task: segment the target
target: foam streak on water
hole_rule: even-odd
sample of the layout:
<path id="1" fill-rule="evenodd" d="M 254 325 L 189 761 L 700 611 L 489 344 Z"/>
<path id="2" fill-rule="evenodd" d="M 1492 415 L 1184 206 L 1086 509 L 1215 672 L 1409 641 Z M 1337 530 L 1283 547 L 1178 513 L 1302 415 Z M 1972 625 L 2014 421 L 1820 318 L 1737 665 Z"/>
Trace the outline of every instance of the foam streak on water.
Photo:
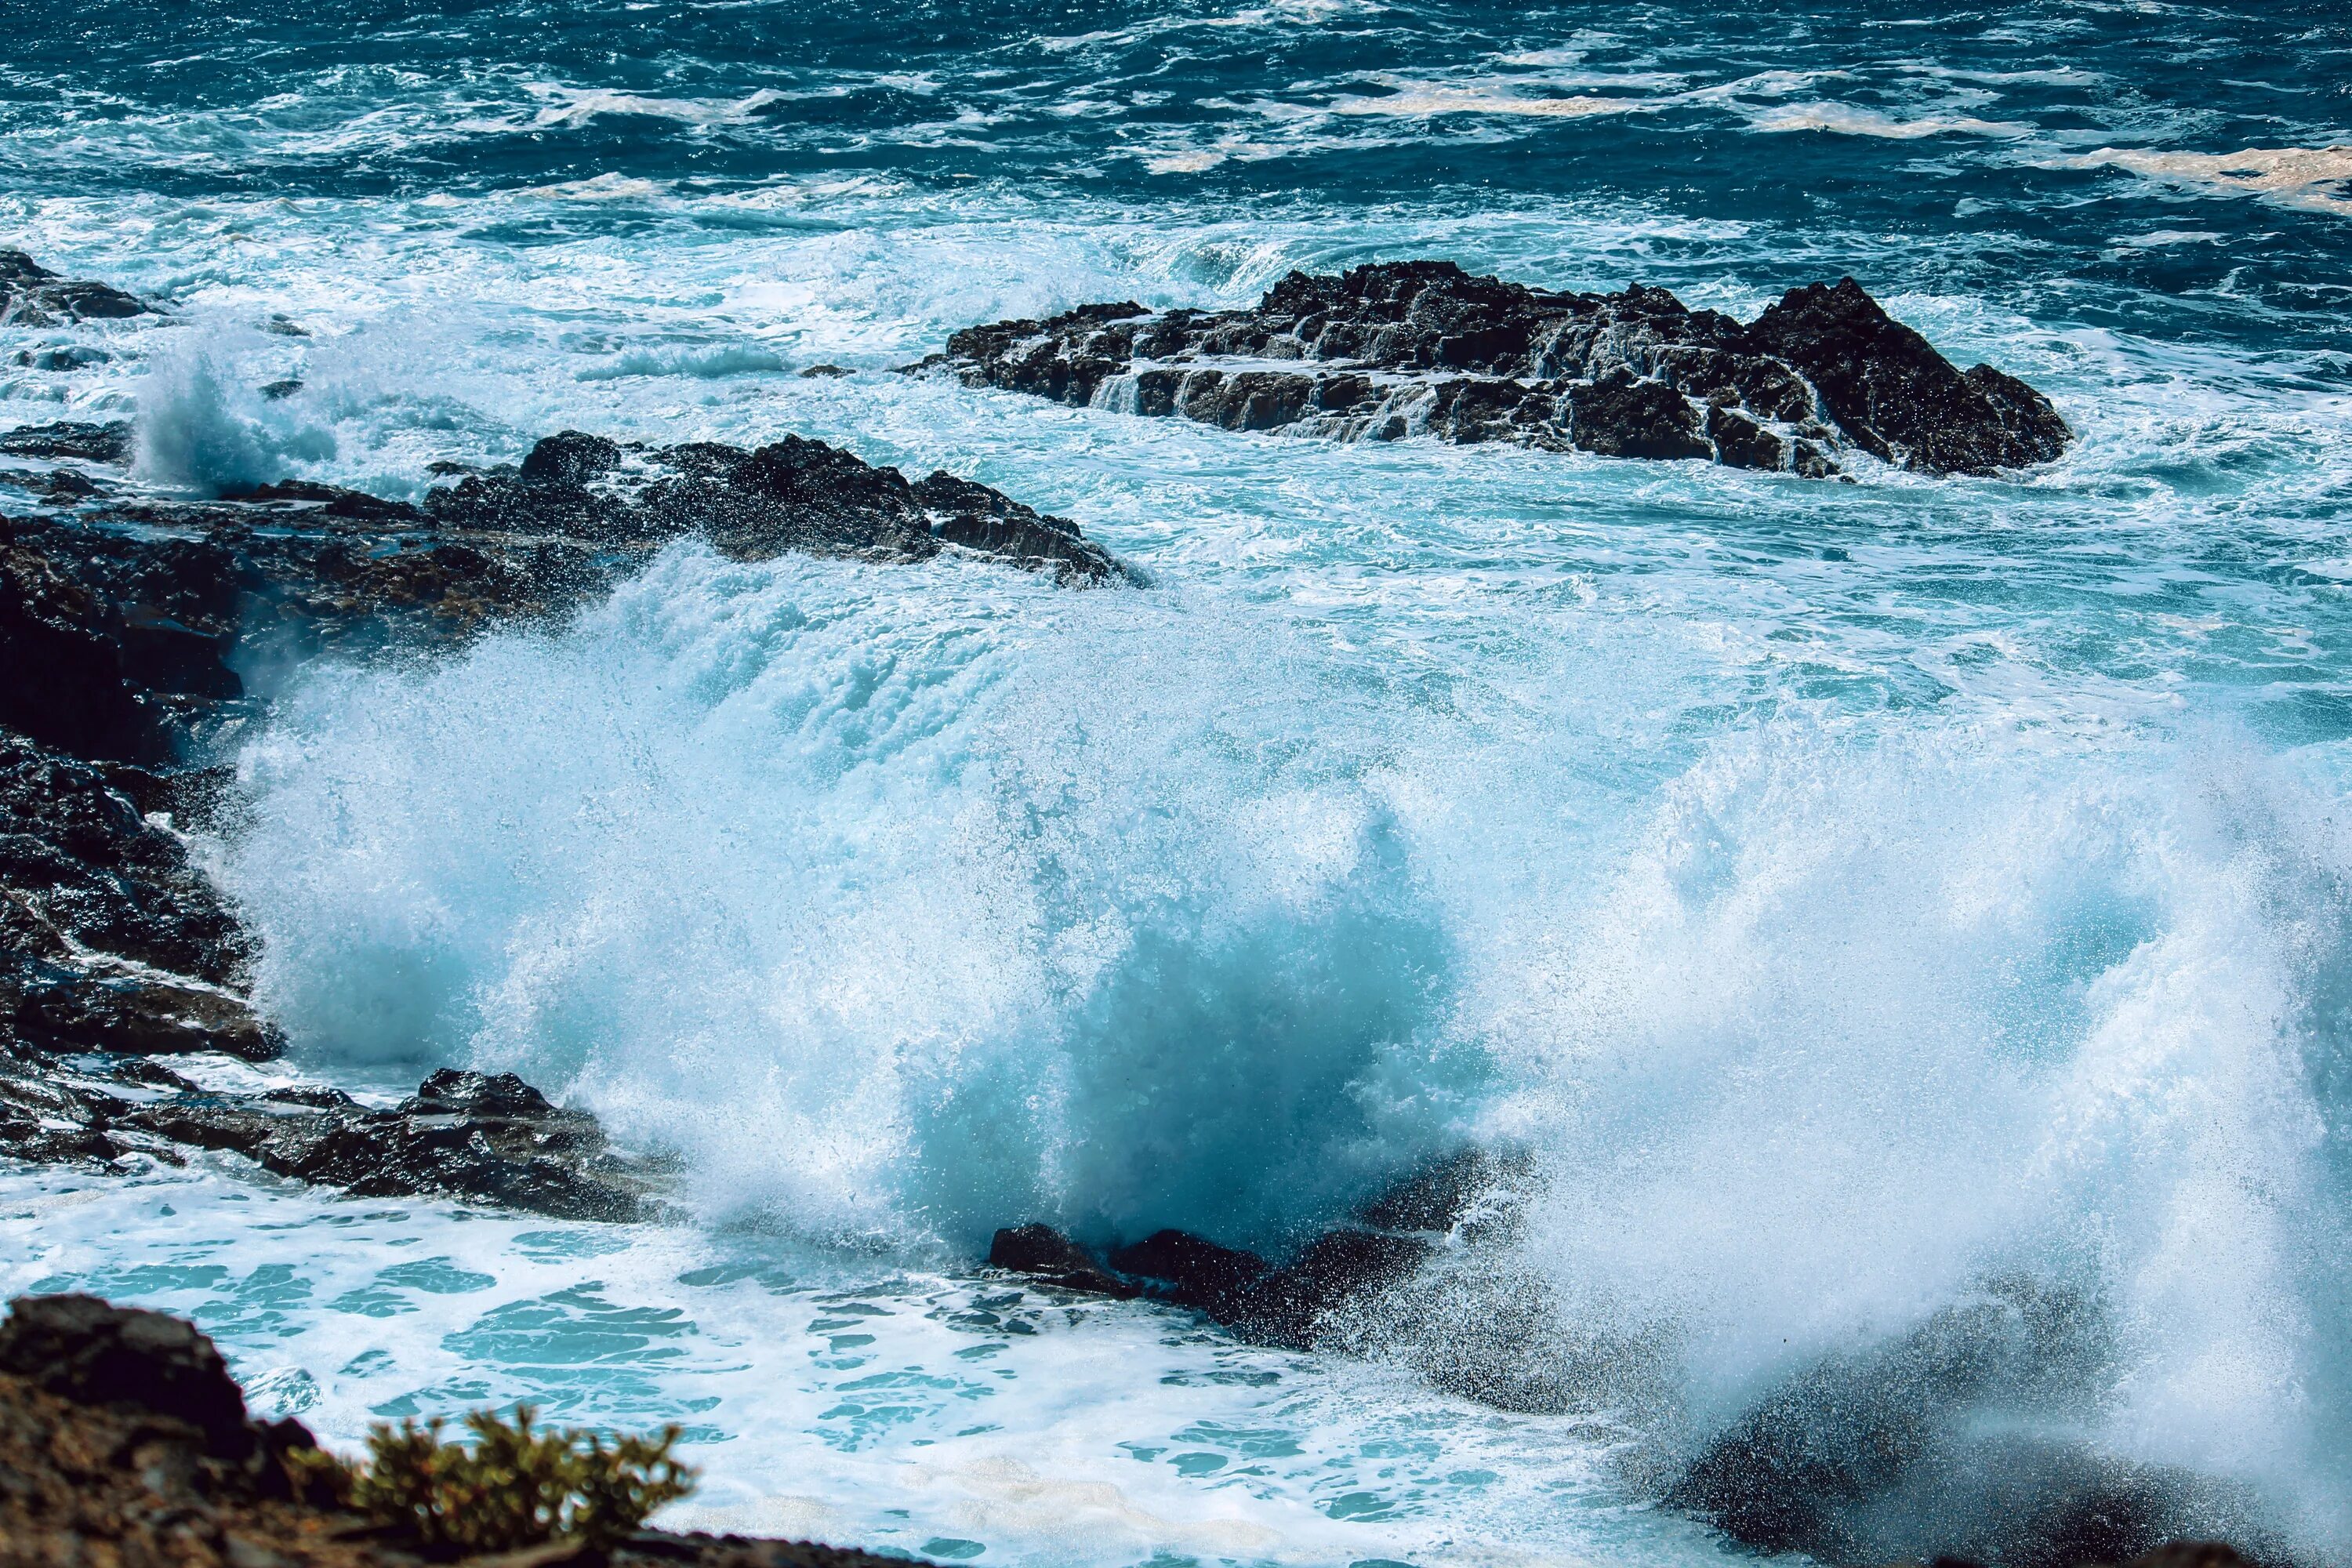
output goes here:
<path id="1" fill-rule="evenodd" d="M 41 260 L 163 300 L 166 320 L 5 332 L 0 423 L 138 414 L 142 482 L 194 493 L 290 474 L 415 496 L 436 460 L 507 461 L 563 426 L 661 441 L 816 436 L 917 472 L 943 466 L 1077 520 L 1153 585 L 1080 594 L 989 566 L 730 562 L 681 542 L 571 626 L 505 633 L 436 662 L 247 672 L 271 713 L 233 752 L 250 818 L 206 853 L 268 943 L 260 984 L 306 1072 L 387 1090 L 441 1063 L 516 1069 L 680 1163 L 678 1225 L 597 1228 L 296 1193 L 222 1158 L 125 1184 L 58 1172 L 0 1173 L 0 1289 L 89 1288 L 196 1314 L 274 1409 L 353 1442 L 371 1418 L 530 1397 L 568 1420 L 686 1423 L 709 1481 L 677 1521 L 839 1537 L 984 1563 L 1704 1561 L 1723 1548 L 1651 1502 L 1672 1462 L 1793 1373 L 2028 1279 L 2086 1304 L 2100 1331 L 2063 1398 L 1999 1421 L 2245 1485 L 2305 1555 L 2352 1553 L 2352 1089 L 2345 975 L 2352 973 L 2352 341 L 2345 334 L 2345 26 L 2326 8 L 2003 8 L 1919 22 L 1839 11 L 1210 3 L 1058 13 L 910 6 L 884 25 L 797 5 L 424 8 L 381 37 L 261 6 L 231 17 L 114 0 L 37 25 L 0 67 L 0 216 Z M 1850 271 L 1961 364 L 1987 359 L 2051 392 L 2081 438 L 2048 470 L 1997 482 L 1864 472 L 1857 485 L 1552 454 L 1250 437 L 888 374 L 968 323 L 1100 300 L 1241 304 L 1288 270 L 1423 255 L 1559 288 L 1649 281 L 1745 315 L 1790 285 Z M 1355 1362 L 1251 1352 L 1154 1307 L 1056 1303 L 972 1272 L 994 1226 L 1041 1217 L 1102 1242 L 1174 1224 L 1276 1251 L 1465 1139 L 1526 1150 L 1540 1182 L 1522 1223 Z M 1496 1359 L 1569 1398 L 1509 1415 L 1436 1391 Z"/>

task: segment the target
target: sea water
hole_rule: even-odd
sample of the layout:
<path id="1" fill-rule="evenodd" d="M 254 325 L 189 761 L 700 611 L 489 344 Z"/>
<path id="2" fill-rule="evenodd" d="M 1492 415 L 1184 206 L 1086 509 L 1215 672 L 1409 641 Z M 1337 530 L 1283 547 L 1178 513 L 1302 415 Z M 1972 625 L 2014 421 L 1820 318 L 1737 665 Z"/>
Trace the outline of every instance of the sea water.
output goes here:
<path id="1" fill-rule="evenodd" d="M 509 461 L 559 427 L 662 442 L 814 436 L 918 475 L 940 466 L 1078 521 L 1149 585 L 1079 593 L 993 564 L 733 563 L 685 541 L 563 627 L 503 631 L 453 657 L 246 671 L 268 714 L 231 738 L 242 825 L 201 849 L 265 943 L 259 996 L 293 1041 L 283 1069 L 383 1098 L 440 1065 L 516 1070 L 676 1167 L 674 1223 L 613 1227 L 298 1190 L 224 1155 L 131 1176 L 0 1172 L 0 1289 L 91 1290 L 191 1315 L 226 1349 L 257 1405 L 351 1447 L 373 1421 L 528 1400 L 567 1423 L 684 1426 L 702 1489 L 664 1520 L 1003 1563 L 1707 1562 L 1729 1549 L 1657 1503 L 1656 1477 L 1789 1375 L 2028 1276 L 2093 1303 L 2109 1351 L 2051 1427 L 2106 1455 L 2242 1482 L 2303 1553 L 2352 1551 L 2352 35 L 2331 6 L 1525 6 L 1320 0 L 1176 5 L 186 5 L 10 6 L 0 63 L 0 238 L 170 304 L 165 320 L 5 332 L 9 351 L 94 350 L 79 370 L 0 363 L 0 423 L 137 416 L 141 483 L 184 495 L 292 475 L 417 498 L 435 461 Z M 1551 453 L 1242 436 L 893 374 L 962 325 L 1098 300 L 1243 305 L 1286 271 L 1429 256 L 1551 288 L 1654 284 L 1746 316 L 1790 285 L 1852 273 L 1961 365 L 1987 359 L 2052 395 L 2079 437 L 2059 463 L 1992 481 L 1862 470 L 1855 484 Z M 1346 1359 L 1252 1349 L 1171 1310 L 1066 1300 L 977 1270 L 994 1226 L 1043 1219 L 1099 1244 L 1172 1224 L 1278 1255 L 1403 1173 L 1472 1142 L 1525 1152 L 1538 1184 L 1496 1270 L 1541 1310 L 1507 1353 L 1573 1367 L 1578 1397 L 1514 1413 L 1442 1392 L 1477 1323 Z"/>

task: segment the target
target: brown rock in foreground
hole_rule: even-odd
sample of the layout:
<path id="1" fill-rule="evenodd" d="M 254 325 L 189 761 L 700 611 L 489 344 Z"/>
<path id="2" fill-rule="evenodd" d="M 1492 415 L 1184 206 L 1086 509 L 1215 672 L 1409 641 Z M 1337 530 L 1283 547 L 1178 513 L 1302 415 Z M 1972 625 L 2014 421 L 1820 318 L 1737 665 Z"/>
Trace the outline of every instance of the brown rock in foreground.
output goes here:
<path id="1" fill-rule="evenodd" d="M 581 1218 L 649 1218 L 643 1173 L 612 1156 L 591 1118 L 553 1107 L 518 1079 L 498 1103 L 424 1104 L 371 1110 L 321 1088 L 304 1100 L 209 1094 L 151 1059 L 199 1052 L 266 1061 L 284 1041 L 250 1002 L 253 941 L 195 863 L 185 831 L 214 819 L 231 792 L 216 760 L 267 709 L 241 671 L 284 669 L 324 652 L 357 659 L 456 647 L 495 626 L 557 618 L 604 591 L 669 541 L 697 534 L 734 560 L 764 560 L 787 552 L 879 563 L 994 559 L 1076 586 L 1128 581 L 1129 571 L 1071 524 L 945 472 L 916 481 L 825 444 L 789 436 L 751 451 L 707 442 L 654 450 L 568 431 L 540 441 L 519 468 L 468 474 L 415 505 L 303 481 L 281 481 L 234 497 L 194 502 L 131 497 L 104 472 L 131 451 L 128 426 L 56 423 L 0 433 L 0 453 L 58 465 L 42 471 L 0 470 L 0 486 L 45 498 L 41 514 L 0 517 L 0 1158 L 107 1164 L 194 1148 L 232 1151 L 278 1174 L 363 1195 L 436 1194 Z"/>
<path id="2" fill-rule="evenodd" d="M 306 1481 L 301 1455 L 317 1445 L 299 1421 L 253 1422 L 215 1346 L 188 1323 L 159 1313 L 114 1307 L 93 1297 L 21 1298 L 0 1330 L 0 1568 L 409 1568 L 422 1560 L 397 1536 L 332 1507 Z M 481 1562 L 601 1564 L 626 1568 L 674 1563 L 705 1568 L 903 1568 L 908 1559 L 808 1543 L 647 1531 L 596 1555 L 562 1543 Z"/>

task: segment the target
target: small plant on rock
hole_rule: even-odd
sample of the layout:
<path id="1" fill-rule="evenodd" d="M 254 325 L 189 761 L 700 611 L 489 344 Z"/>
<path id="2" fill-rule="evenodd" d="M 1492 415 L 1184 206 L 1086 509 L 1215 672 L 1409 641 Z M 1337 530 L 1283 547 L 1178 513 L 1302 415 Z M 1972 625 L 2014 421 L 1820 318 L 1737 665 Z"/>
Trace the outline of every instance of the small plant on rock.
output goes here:
<path id="1" fill-rule="evenodd" d="M 473 1442 L 444 1441 L 442 1419 L 376 1426 L 371 1433 L 367 1460 L 349 1474 L 349 1505 L 384 1526 L 398 1530 L 435 1556 L 510 1551 L 564 1538 L 600 1551 L 637 1530 L 655 1510 L 692 1492 L 695 1473 L 671 1455 L 681 1431 L 672 1425 L 654 1436 L 611 1438 L 588 1431 L 538 1428 L 532 1408 L 518 1405 L 511 1422 L 483 1410 L 464 1417 Z"/>

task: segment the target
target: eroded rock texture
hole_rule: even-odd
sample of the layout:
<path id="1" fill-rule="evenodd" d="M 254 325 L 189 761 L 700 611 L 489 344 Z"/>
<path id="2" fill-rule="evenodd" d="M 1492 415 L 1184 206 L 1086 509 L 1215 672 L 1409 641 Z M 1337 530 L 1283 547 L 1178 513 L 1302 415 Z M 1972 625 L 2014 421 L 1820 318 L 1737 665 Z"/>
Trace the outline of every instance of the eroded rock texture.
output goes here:
<path id="1" fill-rule="evenodd" d="M 1793 289 L 1748 324 L 1717 311 L 1687 310 L 1671 292 L 1636 285 L 1612 295 L 1551 292 L 1468 274 L 1448 261 L 1361 266 L 1336 278 L 1290 273 L 1249 310 L 1152 312 L 1133 302 L 1089 305 L 1048 320 L 1005 321 L 960 331 L 925 366 L 948 365 L 968 382 L 1150 416 L 1179 416 L 1230 428 L 1391 439 L 1424 433 L 1462 443 L 1493 441 L 1632 458 L 1709 459 L 1727 465 L 1826 477 L 1851 464 L 1854 450 L 1924 473 L 1986 475 L 2054 459 L 2072 437 L 2064 421 L 2042 394 L 1987 364 L 1961 373 L 1913 330 L 1891 319 L 1853 279 Z"/>
<path id="2" fill-rule="evenodd" d="M 39 327 L 97 319 L 124 318 L 148 313 L 151 308 L 134 296 L 103 283 L 65 279 L 41 266 L 22 251 L 0 247 L 0 324 Z"/>
<path id="3" fill-rule="evenodd" d="M 614 1152 L 592 1115 L 556 1107 L 519 1078 L 442 1069 L 396 1107 L 370 1108 L 324 1085 L 297 1085 L 253 1094 L 212 1091 L 152 1060 L 100 1052 L 64 1058 L 0 1053 L 0 1152 L 43 1163 L 110 1163 L 138 1155 L 178 1164 L 188 1150 L 228 1151 L 274 1174 L 366 1197 L 436 1196 L 585 1220 L 619 1221 L 650 1218 L 662 1211 L 654 1194 L 658 1170 Z"/>
<path id="4" fill-rule="evenodd" d="M 711 442 L 648 450 L 569 431 L 540 442 L 514 475 L 470 475 L 427 496 L 426 511 L 438 525 L 478 530 L 540 530 L 609 546 L 639 545 L 697 533 L 736 560 L 761 560 L 789 552 L 895 562 L 929 560 L 950 546 L 998 558 L 1076 585 L 1125 580 L 1127 570 L 1068 521 L 1043 514 L 987 487 L 939 471 L 912 483 L 895 468 L 870 465 L 850 453 L 793 435 L 752 451 Z"/>

